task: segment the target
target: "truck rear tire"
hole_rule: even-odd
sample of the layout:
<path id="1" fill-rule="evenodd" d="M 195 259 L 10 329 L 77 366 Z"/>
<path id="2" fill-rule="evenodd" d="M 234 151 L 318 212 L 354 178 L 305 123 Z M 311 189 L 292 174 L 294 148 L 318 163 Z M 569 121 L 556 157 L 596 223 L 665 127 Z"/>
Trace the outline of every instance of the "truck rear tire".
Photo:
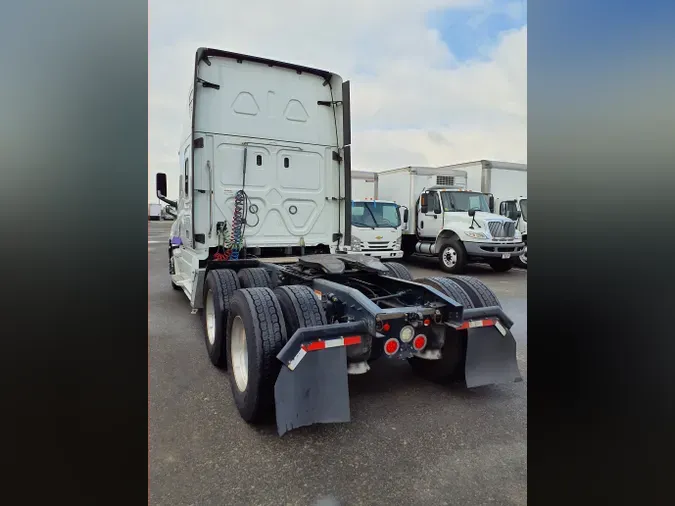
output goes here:
<path id="1" fill-rule="evenodd" d="M 326 325 L 327 321 L 323 307 L 310 287 L 303 285 L 290 285 L 276 288 L 274 292 L 279 302 L 284 318 L 286 326 L 288 339 L 290 339 L 298 328 L 314 326 Z"/>
<path id="2" fill-rule="evenodd" d="M 287 341 L 286 325 L 278 299 L 271 289 L 263 287 L 240 289 L 232 296 L 227 326 L 228 330 L 228 346 L 227 361 L 231 387 L 236 407 L 245 422 L 254 423 L 267 420 L 274 412 L 274 388 L 282 363 L 277 359 L 277 355 Z"/>
<path id="3" fill-rule="evenodd" d="M 497 297 L 491 289 L 486 286 L 483 282 L 476 278 L 467 276 L 454 276 L 450 278 L 464 290 L 468 294 L 472 301 L 473 307 L 477 308 L 494 306 L 501 307 L 501 305 Z"/>
<path id="4" fill-rule="evenodd" d="M 407 267 L 399 263 L 395 262 L 386 262 L 382 264 L 389 270 L 390 276 L 395 278 L 412 281 L 413 277 Z"/>
<path id="5" fill-rule="evenodd" d="M 458 331 L 447 327 L 445 341 L 441 351 L 442 355 L 440 360 L 428 360 L 417 357 L 412 357 L 407 360 L 415 373 L 429 380 L 442 384 L 454 382 L 462 379 L 463 371 L 462 367 L 465 347 L 466 331 Z M 460 303 L 466 309 L 476 308 L 469 292 L 460 284 L 456 282 L 454 278 L 446 277 L 425 277 L 414 281 L 431 286 L 444 293 Z"/>
<path id="6" fill-rule="evenodd" d="M 222 368 L 226 366 L 226 331 L 227 317 L 230 306 L 231 296 L 240 286 L 236 273 L 228 269 L 209 271 L 205 283 L 203 308 L 201 312 L 206 347 L 209 358 L 216 367 Z"/>
<path id="7" fill-rule="evenodd" d="M 268 272 L 263 268 L 246 268 L 240 270 L 238 274 L 239 281 L 242 288 L 267 287 L 271 287 L 271 281 Z"/>
<path id="8" fill-rule="evenodd" d="M 509 259 L 494 259 L 489 261 L 489 264 L 495 272 L 506 272 L 510 270 L 513 266 L 513 260 Z"/>
<path id="9" fill-rule="evenodd" d="M 438 254 L 440 265 L 442 270 L 451 274 L 459 274 L 464 272 L 468 260 L 466 251 L 462 243 L 457 239 L 452 239 L 443 244 Z"/>
<path id="10" fill-rule="evenodd" d="M 436 289 L 449 296 L 461 304 L 465 309 L 470 309 L 475 307 L 470 296 L 462 286 L 454 281 L 452 278 L 438 277 L 427 277 L 418 279 L 415 281 L 417 282 L 431 286 Z"/>

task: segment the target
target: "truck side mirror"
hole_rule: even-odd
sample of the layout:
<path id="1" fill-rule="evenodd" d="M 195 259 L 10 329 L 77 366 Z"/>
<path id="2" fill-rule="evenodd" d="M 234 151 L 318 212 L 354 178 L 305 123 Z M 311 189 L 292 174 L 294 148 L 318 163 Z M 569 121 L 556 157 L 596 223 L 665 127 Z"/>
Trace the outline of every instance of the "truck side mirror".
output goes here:
<path id="1" fill-rule="evenodd" d="M 156 194 L 158 198 L 176 209 L 178 206 L 177 202 L 169 199 L 166 197 L 167 189 L 167 178 L 165 173 L 156 173 Z"/>
<path id="2" fill-rule="evenodd" d="M 468 215 L 473 218 L 474 217 L 476 213 L 476 209 L 474 208 L 468 210 Z"/>
<path id="3" fill-rule="evenodd" d="M 409 216 L 409 212 L 407 208 L 405 208 L 403 214 L 403 221 L 404 223 L 408 223 Z"/>
<path id="4" fill-rule="evenodd" d="M 167 178 L 165 173 L 156 173 L 156 193 L 158 198 L 165 197 L 167 196 Z"/>
<path id="5" fill-rule="evenodd" d="M 495 203 L 493 195 L 489 195 L 489 209 L 491 213 L 494 213 L 494 203 Z"/>
<path id="6" fill-rule="evenodd" d="M 428 205 L 427 196 L 426 194 L 422 194 L 420 198 L 420 212 L 424 214 L 428 213 Z"/>

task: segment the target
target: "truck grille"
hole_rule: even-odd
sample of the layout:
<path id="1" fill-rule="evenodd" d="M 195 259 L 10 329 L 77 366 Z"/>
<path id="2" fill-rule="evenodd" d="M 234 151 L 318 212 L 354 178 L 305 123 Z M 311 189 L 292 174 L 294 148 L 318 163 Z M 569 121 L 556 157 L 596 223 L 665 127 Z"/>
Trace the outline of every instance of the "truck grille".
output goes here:
<path id="1" fill-rule="evenodd" d="M 379 242 L 375 241 L 373 242 L 367 242 L 363 244 L 362 249 L 365 250 L 380 250 L 393 249 L 394 245 L 388 241 L 383 241 Z"/>
<path id="2" fill-rule="evenodd" d="M 515 234 L 515 222 L 489 221 L 488 226 L 489 230 L 492 237 L 505 238 L 513 238 Z"/>

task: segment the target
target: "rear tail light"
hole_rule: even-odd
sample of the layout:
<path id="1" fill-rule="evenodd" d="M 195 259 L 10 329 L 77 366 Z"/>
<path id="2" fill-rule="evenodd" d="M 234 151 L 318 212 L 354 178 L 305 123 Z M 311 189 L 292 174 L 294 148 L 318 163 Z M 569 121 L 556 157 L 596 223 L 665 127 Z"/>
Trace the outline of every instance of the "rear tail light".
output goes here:
<path id="1" fill-rule="evenodd" d="M 384 346 L 384 350 L 386 354 L 390 356 L 393 355 L 398 352 L 399 348 L 399 344 L 398 340 L 394 338 L 390 338 L 385 342 Z"/>
<path id="2" fill-rule="evenodd" d="M 416 351 L 420 351 L 425 347 L 427 343 L 427 339 L 425 335 L 419 334 L 414 338 L 413 343 L 413 347 Z"/>

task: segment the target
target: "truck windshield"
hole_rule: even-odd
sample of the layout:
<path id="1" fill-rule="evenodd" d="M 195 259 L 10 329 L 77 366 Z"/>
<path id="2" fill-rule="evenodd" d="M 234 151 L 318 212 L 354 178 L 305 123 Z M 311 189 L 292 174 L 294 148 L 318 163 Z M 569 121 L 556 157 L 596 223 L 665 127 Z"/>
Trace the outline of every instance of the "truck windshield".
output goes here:
<path id="1" fill-rule="evenodd" d="M 527 222 L 527 199 L 522 199 L 520 202 L 520 204 L 522 216 L 523 221 Z"/>
<path id="2" fill-rule="evenodd" d="M 445 213 L 446 212 L 466 212 L 471 209 L 476 209 L 488 213 L 490 212 L 486 196 L 484 194 L 480 193 L 453 191 L 444 191 L 442 194 L 442 200 Z"/>
<path id="3" fill-rule="evenodd" d="M 352 225 L 358 227 L 381 228 L 389 228 L 387 227 L 398 228 L 400 225 L 400 217 L 397 204 L 391 203 L 364 202 L 354 202 L 352 205 Z"/>

